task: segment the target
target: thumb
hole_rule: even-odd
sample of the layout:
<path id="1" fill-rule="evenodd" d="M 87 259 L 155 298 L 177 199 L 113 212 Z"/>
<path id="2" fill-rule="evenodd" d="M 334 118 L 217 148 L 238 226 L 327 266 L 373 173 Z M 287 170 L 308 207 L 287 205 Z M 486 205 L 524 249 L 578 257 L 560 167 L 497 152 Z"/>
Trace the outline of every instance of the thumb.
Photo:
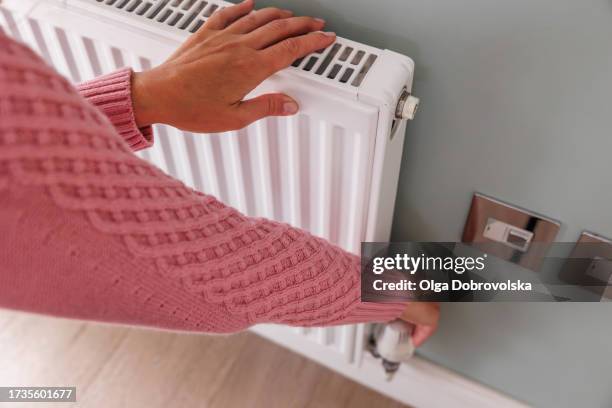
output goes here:
<path id="1" fill-rule="evenodd" d="M 239 111 L 245 122 L 250 123 L 269 116 L 288 116 L 296 114 L 299 109 L 297 102 L 288 96 L 283 94 L 278 93 L 276 94 L 267 94 L 248 100 L 241 102 L 239 106 Z"/>

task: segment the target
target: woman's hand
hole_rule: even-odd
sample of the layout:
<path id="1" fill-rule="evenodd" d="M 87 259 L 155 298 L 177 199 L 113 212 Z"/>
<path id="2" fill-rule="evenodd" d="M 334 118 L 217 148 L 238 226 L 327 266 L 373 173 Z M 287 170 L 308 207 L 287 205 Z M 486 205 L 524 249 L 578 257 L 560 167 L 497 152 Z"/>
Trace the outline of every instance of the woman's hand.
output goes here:
<path id="1" fill-rule="evenodd" d="M 416 302 L 408 304 L 404 312 L 399 318 L 416 326 L 412 336 L 415 347 L 418 347 L 424 343 L 437 329 L 440 315 L 439 303 L 429 302 Z"/>
<path id="2" fill-rule="evenodd" d="M 134 74 L 132 89 L 136 122 L 141 127 L 155 123 L 167 124 L 184 130 L 198 132 L 218 132 L 238 129 L 266 116 L 283 116 L 295 114 L 299 108 L 297 103 L 286 94 L 267 94 L 248 100 L 242 100 L 246 95 L 268 77 L 309 53 L 328 47 L 335 41 L 335 34 L 320 32 L 324 25 L 324 21 L 309 17 L 292 17 L 291 11 L 269 8 L 253 11 L 253 0 L 246 0 L 241 3 L 218 11 L 165 62 L 152 70 Z"/>

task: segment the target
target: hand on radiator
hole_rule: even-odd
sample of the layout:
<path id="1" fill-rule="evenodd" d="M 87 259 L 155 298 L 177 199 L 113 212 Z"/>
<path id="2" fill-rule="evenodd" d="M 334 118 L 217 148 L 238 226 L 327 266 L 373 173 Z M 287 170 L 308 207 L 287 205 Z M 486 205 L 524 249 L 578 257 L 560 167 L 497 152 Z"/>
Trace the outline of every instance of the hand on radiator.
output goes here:
<path id="1" fill-rule="evenodd" d="M 323 20 L 309 17 L 294 17 L 290 11 L 273 8 L 269 8 L 253 11 L 253 0 L 246 0 L 241 3 L 218 11 L 165 62 L 150 71 L 134 73 L 132 89 L 134 109 L 137 123 L 141 127 L 155 123 L 163 123 L 188 131 L 207 133 L 240 129 L 259 119 L 269 116 L 285 116 L 295 114 L 299 108 L 297 103 L 286 94 L 267 94 L 246 101 L 244 97 L 268 77 L 302 57 L 332 44 L 335 40 L 335 34 L 319 32 L 325 24 Z"/>

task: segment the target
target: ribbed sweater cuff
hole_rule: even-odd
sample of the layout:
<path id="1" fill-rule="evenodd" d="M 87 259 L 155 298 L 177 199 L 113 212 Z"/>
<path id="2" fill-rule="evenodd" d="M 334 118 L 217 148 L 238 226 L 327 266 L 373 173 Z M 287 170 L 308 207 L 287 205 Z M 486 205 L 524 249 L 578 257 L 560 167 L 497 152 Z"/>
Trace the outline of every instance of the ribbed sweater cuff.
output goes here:
<path id="1" fill-rule="evenodd" d="M 352 310 L 348 316 L 344 319 L 342 323 L 378 322 L 388 322 L 397 319 L 404 311 L 407 305 L 406 303 L 380 303 L 360 302 L 360 304 Z"/>
<path id="2" fill-rule="evenodd" d="M 117 131 L 135 152 L 153 145 L 153 132 L 150 126 L 139 128 L 136 123 L 133 107 L 131 93 L 131 86 L 132 70 L 129 68 L 124 68 L 115 72 L 102 76 L 81 84 L 77 86 L 79 93 L 106 115 Z"/>

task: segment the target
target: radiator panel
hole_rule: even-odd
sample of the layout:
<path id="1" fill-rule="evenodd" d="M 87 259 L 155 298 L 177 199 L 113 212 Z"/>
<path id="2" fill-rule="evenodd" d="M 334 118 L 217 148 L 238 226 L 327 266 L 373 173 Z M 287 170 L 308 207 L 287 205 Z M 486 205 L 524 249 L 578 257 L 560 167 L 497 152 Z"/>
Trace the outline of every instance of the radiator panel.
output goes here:
<path id="1" fill-rule="evenodd" d="M 394 201 L 394 193 L 379 197 L 383 176 L 392 181 L 397 179 L 403 136 L 396 136 L 393 149 L 388 147 L 394 100 L 393 92 L 399 91 L 397 84 L 392 82 L 381 84 L 381 94 L 391 93 L 386 106 L 367 92 L 367 86 L 360 87 L 335 81 L 333 87 L 320 85 L 333 68 L 333 62 L 322 68 L 325 58 L 320 58 L 310 69 L 323 74 L 314 76 L 303 70 L 307 61 L 299 61 L 289 74 L 282 73 L 267 81 L 252 95 L 279 90 L 285 91 L 298 99 L 302 109 L 299 115 L 286 118 L 268 118 L 239 131 L 219 134 L 194 134 L 159 125 L 155 126 L 156 142 L 152 148 L 139 152 L 139 156 L 181 180 L 188 186 L 211 195 L 249 215 L 267 217 L 305 229 L 357 254 L 361 240 L 388 239 L 391 214 L 373 215 L 372 199 Z M 113 38 L 122 36 L 116 33 L 104 33 L 85 24 L 82 30 L 66 29 L 66 25 L 49 22 L 74 20 L 74 15 L 62 16 L 62 11 L 52 11 L 50 19 L 18 17 L 0 7 L 0 24 L 9 34 L 26 42 L 60 72 L 76 83 L 130 65 L 137 71 L 147 69 L 159 63 L 168 49 L 167 43 L 160 43 L 161 51 L 141 55 L 135 50 L 142 50 L 141 38 L 125 44 Z M 351 325 L 331 328 L 293 328 L 287 330 L 308 342 L 317 343 L 341 364 L 358 365 L 364 346 L 365 325 Z M 380 56 L 379 51 L 343 39 L 350 50 L 338 74 L 348 67 L 360 47 Z M 276 332 L 259 326 L 256 331 L 261 334 Z M 381 234 L 372 232 L 371 225 L 380 225 Z M 399 84 L 412 80 L 399 78 Z M 382 169 L 393 168 L 393 175 Z M 361 65 L 367 59 L 362 56 Z"/>

